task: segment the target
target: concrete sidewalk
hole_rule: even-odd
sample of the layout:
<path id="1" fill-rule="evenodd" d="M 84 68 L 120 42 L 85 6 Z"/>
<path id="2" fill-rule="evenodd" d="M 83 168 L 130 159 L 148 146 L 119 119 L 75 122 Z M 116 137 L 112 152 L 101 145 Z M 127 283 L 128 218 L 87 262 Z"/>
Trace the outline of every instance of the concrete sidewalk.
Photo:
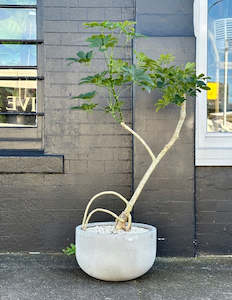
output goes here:
<path id="1" fill-rule="evenodd" d="M 76 299 L 91 300 L 173 300 L 177 299 L 185 300 L 232 300 L 232 257 L 203 257 L 195 259 L 175 258 L 161 258 L 157 259 L 155 264 L 151 271 L 139 279 L 128 282 L 116 283 L 99 281 L 84 274 L 78 267 L 75 261 L 74 257 L 67 257 L 63 255 L 51 254 L 30 255 L 28 254 L 0 254 L 0 300 L 43 300 L 47 299 L 58 300 L 72 300 Z"/>

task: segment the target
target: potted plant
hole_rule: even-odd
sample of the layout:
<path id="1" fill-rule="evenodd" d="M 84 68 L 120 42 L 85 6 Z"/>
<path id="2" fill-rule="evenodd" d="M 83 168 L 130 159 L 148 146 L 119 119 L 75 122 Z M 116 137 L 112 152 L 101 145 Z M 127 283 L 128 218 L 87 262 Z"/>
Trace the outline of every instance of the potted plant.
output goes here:
<path id="1" fill-rule="evenodd" d="M 153 265 L 156 255 L 156 227 L 144 224 L 132 223 L 131 212 L 147 181 L 158 164 L 178 138 L 186 116 L 186 101 L 189 96 L 195 96 L 198 91 L 210 89 L 206 86 L 206 78 L 204 74 L 196 75 L 194 63 L 187 63 L 184 67 L 172 65 L 173 58 L 170 54 L 162 55 L 156 61 L 148 57 L 143 53 L 135 53 L 136 63 L 131 63 L 122 59 L 115 58 L 114 51 L 116 46 L 121 42 L 126 46 L 135 38 L 142 37 L 134 31 L 134 22 L 127 21 L 123 22 L 93 22 L 84 24 L 89 28 L 99 29 L 101 33 L 92 35 L 87 41 L 91 50 L 87 52 L 79 51 L 76 56 L 68 59 L 70 63 L 89 64 L 97 51 L 105 57 L 105 70 L 96 74 L 81 79 L 79 83 L 107 90 L 108 100 L 104 107 L 105 113 L 110 113 L 116 122 L 143 144 L 151 158 L 152 162 L 129 200 L 117 192 L 113 191 L 105 191 L 93 196 L 87 205 L 81 225 L 76 228 L 76 252 L 74 245 L 66 251 L 69 255 L 75 251 L 78 263 L 84 271 L 95 278 L 113 281 L 120 281 L 133 279 L 142 275 Z M 156 157 L 150 148 L 140 135 L 130 128 L 124 121 L 122 108 L 124 103 L 119 95 L 133 85 L 139 87 L 148 93 L 157 88 L 162 92 L 162 98 L 155 103 L 156 111 L 170 104 L 174 104 L 181 108 L 178 123 L 170 140 Z M 91 203 L 103 195 L 116 196 L 125 203 L 125 208 L 120 215 L 103 208 L 97 208 L 89 212 Z M 92 111 L 98 104 L 93 100 L 97 93 L 96 89 L 72 98 L 81 101 L 79 105 L 71 108 L 78 110 Z M 103 212 L 113 216 L 116 222 L 89 223 L 90 219 L 95 212 Z"/>

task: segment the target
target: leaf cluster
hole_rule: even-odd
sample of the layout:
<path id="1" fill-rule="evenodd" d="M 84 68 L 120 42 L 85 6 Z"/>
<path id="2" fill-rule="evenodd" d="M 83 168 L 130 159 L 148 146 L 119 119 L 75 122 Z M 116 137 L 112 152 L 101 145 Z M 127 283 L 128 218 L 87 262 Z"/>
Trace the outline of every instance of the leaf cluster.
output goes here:
<path id="1" fill-rule="evenodd" d="M 68 256 L 75 255 L 76 249 L 75 245 L 72 243 L 71 242 L 70 247 L 66 247 L 66 248 L 62 250 L 64 254 Z"/>
<path id="2" fill-rule="evenodd" d="M 116 46 L 118 42 L 118 39 L 114 37 L 110 34 L 107 35 L 103 34 L 99 34 L 97 35 L 93 35 L 85 41 L 89 42 L 89 47 L 92 48 L 96 48 L 101 52 L 107 51 L 110 48 L 112 48 Z"/>
<path id="3" fill-rule="evenodd" d="M 133 38 L 140 37 L 144 36 L 135 32 L 135 26 L 136 22 L 125 20 L 127 21 L 121 22 L 112 22 L 108 21 L 100 22 L 94 22 L 84 23 L 84 25 L 88 28 L 98 28 L 102 31 L 108 30 L 109 31 L 113 33 L 118 32 L 116 33 L 123 34 L 128 37 L 126 38 Z"/>
<path id="4" fill-rule="evenodd" d="M 143 53 L 137 53 L 137 58 L 139 66 L 148 72 L 152 79 L 154 84 L 154 88 L 158 88 L 161 92 L 162 98 L 157 101 L 156 105 L 156 112 L 160 109 L 165 107 L 171 103 L 175 104 L 179 107 L 186 100 L 188 96 L 196 96 L 197 92 L 201 92 L 203 90 L 207 90 L 211 89 L 207 86 L 206 82 L 209 77 L 206 77 L 204 74 L 196 75 L 195 64 L 188 62 L 185 66 L 180 66 L 172 65 L 174 58 L 171 54 L 161 55 L 159 59 L 155 60 L 148 57 Z"/>
<path id="5" fill-rule="evenodd" d="M 82 63 L 89 63 L 91 60 L 93 55 L 93 51 L 90 51 L 86 53 L 84 51 L 80 51 L 76 53 L 76 57 L 72 58 L 67 58 L 67 62 L 68 60 L 70 65 L 71 64 L 75 62 Z"/>
<path id="6" fill-rule="evenodd" d="M 150 58 L 143 53 L 136 53 L 137 61 L 133 64 L 123 60 L 115 58 L 114 51 L 119 44 L 119 40 L 121 35 L 125 37 L 126 45 L 133 39 L 142 36 L 135 32 L 134 26 L 135 22 L 126 21 L 124 22 L 112 22 L 107 21 L 103 22 L 97 22 L 85 23 L 86 28 L 98 28 L 102 33 L 92 35 L 87 40 L 89 47 L 94 49 L 88 52 L 79 51 L 74 58 L 68 58 L 69 63 L 82 63 L 89 64 L 94 56 L 95 51 L 102 53 L 105 63 L 105 70 L 90 76 L 85 77 L 80 80 L 79 85 L 91 85 L 95 87 L 106 89 L 108 96 L 108 103 L 104 106 L 105 113 L 110 113 L 117 122 L 123 122 L 123 116 L 122 110 L 124 102 L 120 100 L 122 92 L 131 88 L 132 85 L 139 86 L 144 90 L 150 92 L 156 88 L 160 90 L 162 94 L 162 98 L 155 104 L 157 111 L 172 103 L 179 106 L 186 100 L 188 96 L 195 96 L 197 92 L 209 89 L 206 84 L 207 77 L 202 74 L 197 76 L 195 72 L 195 64 L 189 62 L 184 66 L 177 66 L 173 65 L 174 58 L 171 54 L 162 55 L 156 60 Z M 97 94 L 95 90 L 77 96 L 72 98 L 82 101 L 88 101 L 72 108 L 73 109 L 92 111 L 98 104 L 92 101 Z"/>

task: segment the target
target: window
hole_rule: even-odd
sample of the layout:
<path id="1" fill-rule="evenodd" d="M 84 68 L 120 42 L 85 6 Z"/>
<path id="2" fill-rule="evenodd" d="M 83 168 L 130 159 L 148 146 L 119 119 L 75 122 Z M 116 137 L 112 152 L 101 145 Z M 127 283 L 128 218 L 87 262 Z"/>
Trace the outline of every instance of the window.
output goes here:
<path id="1" fill-rule="evenodd" d="M 40 71 L 38 67 L 40 59 L 38 53 L 40 53 L 39 48 L 43 42 L 37 37 L 41 35 L 37 27 L 38 19 L 37 0 L 0 0 L 0 149 L 42 149 L 42 103 L 37 99 L 41 99 L 42 83 L 42 77 L 38 75 Z"/>
<path id="2" fill-rule="evenodd" d="M 209 76 L 208 84 L 211 90 L 207 92 L 203 92 L 197 96 L 196 103 L 196 165 L 201 166 L 232 166 L 232 0 L 194 0 L 194 28 L 197 41 L 196 66 L 198 74 L 203 73 Z"/>

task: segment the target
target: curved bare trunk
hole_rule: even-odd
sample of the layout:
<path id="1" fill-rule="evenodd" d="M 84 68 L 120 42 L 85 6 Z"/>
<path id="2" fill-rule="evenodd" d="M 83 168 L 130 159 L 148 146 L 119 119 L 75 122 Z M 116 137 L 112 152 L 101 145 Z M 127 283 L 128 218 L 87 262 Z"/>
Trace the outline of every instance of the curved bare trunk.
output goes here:
<path id="1" fill-rule="evenodd" d="M 127 130 L 135 136 L 144 146 L 148 152 L 152 159 L 152 162 L 139 183 L 136 189 L 124 211 L 121 213 L 119 217 L 125 220 L 126 218 L 131 212 L 135 204 L 145 185 L 153 172 L 161 160 L 172 146 L 174 145 L 176 141 L 179 137 L 180 132 L 186 117 L 186 100 L 182 105 L 180 111 L 179 121 L 178 122 L 175 130 L 170 140 L 164 147 L 160 152 L 156 158 L 150 148 L 141 137 L 130 128 L 124 123 L 121 123 L 121 126 Z M 125 227 L 125 222 L 120 221 L 122 220 L 117 220 L 116 228 L 117 230 L 124 229 Z"/>
<path id="2" fill-rule="evenodd" d="M 121 126 L 133 135 L 137 140 L 141 142 L 149 154 L 152 160 L 152 162 L 139 183 L 134 193 L 128 202 L 124 197 L 119 194 L 115 192 L 109 191 L 102 192 L 96 195 L 92 198 L 87 206 L 83 220 L 82 227 L 84 229 L 86 229 L 87 224 L 92 214 L 98 211 L 104 211 L 116 217 L 116 224 L 115 229 L 120 230 L 122 229 L 127 231 L 130 230 L 131 224 L 131 212 L 135 204 L 145 185 L 149 179 L 151 175 L 161 160 L 172 146 L 174 145 L 176 141 L 179 137 L 180 132 L 186 117 L 186 100 L 181 106 L 179 119 L 175 130 L 170 140 L 164 147 L 160 152 L 157 157 L 154 154 L 150 148 L 140 135 L 139 135 L 123 122 L 121 122 Z M 104 209 L 96 209 L 90 213 L 88 217 L 87 216 L 88 211 L 91 203 L 100 196 L 106 194 L 113 194 L 117 196 L 125 202 L 126 206 L 123 212 L 118 216 L 113 213 L 109 211 L 105 211 Z"/>

